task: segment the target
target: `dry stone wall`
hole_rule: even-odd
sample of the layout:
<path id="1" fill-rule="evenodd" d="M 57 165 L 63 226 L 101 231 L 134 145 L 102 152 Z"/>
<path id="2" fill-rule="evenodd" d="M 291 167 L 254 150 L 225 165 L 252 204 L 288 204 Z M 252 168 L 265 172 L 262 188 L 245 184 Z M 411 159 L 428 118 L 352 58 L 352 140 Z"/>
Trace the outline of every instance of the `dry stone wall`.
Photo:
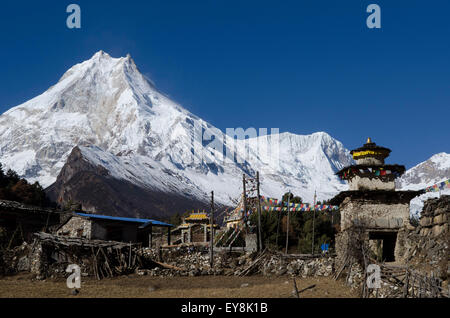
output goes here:
<path id="1" fill-rule="evenodd" d="M 81 217 L 73 216 L 61 228 L 57 230 L 57 235 L 73 237 L 91 238 L 92 229 L 91 222 L 87 219 Z"/>
<path id="2" fill-rule="evenodd" d="M 434 238 L 449 232 L 450 210 L 450 196 L 442 196 L 442 199 L 432 199 L 428 201 L 424 206 L 421 216 L 420 221 L 420 235 L 424 237 L 430 237 Z"/>
<path id="3" fill-rule="evenodd" d="M 383 181 L 379 179 L 375 179 L 375 178 L 370 179 L 366 177 L 354 176 L 349 182 L 349 190 L 387 190 L 394 191 L 395 189 L 395 182 L 393 181 Z"/>
<path id="4" fill-rule="evenodd" d="M 448 277 L 450 277 L 450 269 L 448 260 L 450 256 L 450 232 L 449 228 L 450 212 L 450 196 L 444 195 L 437 199 L 431 199 L 425 202 L 424 206 L 418 226 L 409 232 L 405 241 L 407 244 L 405 255 L 405 262 L 409 265 L 425 274 L 430 275 L 430 273 L 444 281 L 448 281 Z"/>
<path id="5" fill-rule="evenodd" d="M 365 200 L 350 200 L 348 197 L 341 206 L 341 230 L 345 230 L 353 226 L 355 222 L 362 226 L 369 228 L 386 229 L 399 229 L 401 228 L 409 223 L 409 208 L 408 204 L 384 204 L 377 202 L 373 202 Z"/>

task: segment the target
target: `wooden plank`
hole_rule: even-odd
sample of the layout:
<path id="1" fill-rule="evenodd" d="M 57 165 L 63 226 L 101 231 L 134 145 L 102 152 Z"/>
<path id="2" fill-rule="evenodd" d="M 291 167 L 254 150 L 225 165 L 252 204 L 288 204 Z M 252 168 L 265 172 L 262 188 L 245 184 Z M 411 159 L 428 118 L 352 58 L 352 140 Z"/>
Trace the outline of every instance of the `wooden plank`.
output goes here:
<path id="1" fill-rule="evenodd" d="M 128 268 L 132 267 L 131 266 L 131 256 L 132 252 L 131 241 L 129 244 L 129 257 Z"/>
<path id="2" fill-rule="evenodd" d="M 300 298 L 299 293 L 296 282 L 295 277 L 291 278 L 293 279 L 294 290 L 296 294 L 296 297 L 299 298 Z"/>
<path id="3" fill-rule="evenodd" d="M 105 259 L 105 264 L 110 275 L 110 277 L 113 277 L 114 276 L 111 268 L 109 264 L 107 255 L 103 250 L 101 247 L 100 250 L 102 253 Z"/>
<path id="4" fill-rule="evenodd" d="M 349 262 L 349 257 L 347 256 L 344 261 L 342 266 L 341 267 L 341 268 L 337 273 L 334 279 L 337 280 L 344 269 L 347 265 L 348 260 Z"/>
<path id="5" fill-rule="evenodd" d="M 314 284 L 312 285 L 311 285 L 299 291 L 299 294 L 307 290 L 314 288 L 316 285 Z"/>
<path id="6" fill-rule="evenodd" d="M 248 274 L 262 259 L 264 259 L 265 254 L 266 250 L 264 250 L 257 259 L 239 274 L 239 276 L 244 276 Z"/>
<path id="7" fill-rule="evenodd" d="M 403 291 L 402 297 L 405 298 L 407 298 L 408 294 L 409 284 L 409 272 L 410 271 L 406 270 L 405 277 L 405 281 Z"/>
<path id="8" fill-rule="evenodd" d="M 155 263 L 165 268 L 170 269 L 178 270 L 179 271 L 183 271 L 183 269 L 175 266 L 171 265 L 156 261 L 152 261 Z"/>

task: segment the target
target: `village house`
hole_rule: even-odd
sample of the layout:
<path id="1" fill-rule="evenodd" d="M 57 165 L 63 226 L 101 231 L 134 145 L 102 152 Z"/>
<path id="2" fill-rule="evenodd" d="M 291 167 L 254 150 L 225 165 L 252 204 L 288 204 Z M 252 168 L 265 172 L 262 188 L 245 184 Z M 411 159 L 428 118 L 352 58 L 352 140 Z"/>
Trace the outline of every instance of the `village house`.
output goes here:
<path id="1" fill-rule="evenodd" d="M 63 236 L 84 238 L 92 240 L 102 240 L 124 242 L 140 243 L 144 246 L 151 246 L 153 238 L 153 227 L 158 227 L 167 228 L 167 244 L 170 245 L 170 230 L 173 225 L 159 221 L 148 219 L 121 217 L 82 213 L 83 212 L 73 212 L 64 223 L 60 225 L 56 232 L 57 235 Z"/>
<path id="2" fill-rule="evenodd" d="M 34 232 L 47 232 L 60 223 L 61 212 L 53 209 L 37 207 L 13 201 L 4 200 L 0 200 L 0 230 L 4 231 L 7 236 L 8 245 L 13 246 L 15 242 L 19 243 L 23 241 L 31 242 Z"/>

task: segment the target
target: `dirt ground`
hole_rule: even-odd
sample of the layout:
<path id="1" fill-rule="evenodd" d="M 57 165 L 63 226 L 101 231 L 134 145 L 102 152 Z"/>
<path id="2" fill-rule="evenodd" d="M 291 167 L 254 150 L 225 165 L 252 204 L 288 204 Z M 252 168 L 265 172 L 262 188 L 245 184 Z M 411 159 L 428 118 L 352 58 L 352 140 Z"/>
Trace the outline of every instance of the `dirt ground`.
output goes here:
<path id="1" fill-rule="evenodd" d="M 51 279 L 43 281 L 32 281 L 29 274 L 21 274 L 13 276 L 0 278 L 0 298 L 7 298 L 59 298 L 63 297 L 92 298 L 129 298 L 217 298 L 293 298 L 293 280 L 289 277 L 269 277 L 257 276 L 243 277 L 221 276 L 179 277 L 158 277 L 131 275 L 98 281 L 90 278 L 82 278 L 80 293 L 74 297 L 67 287 L 64 279 L 55 280 Z M 300 296 L 306 298 L 351 298 L 359 296 L 341 281 L 335 281 L 329 277 L 322 277 L 318 278 L 296 278 L 297 286 L 300 291 L 314 284 L 316 286 L 301 292 Z"/>

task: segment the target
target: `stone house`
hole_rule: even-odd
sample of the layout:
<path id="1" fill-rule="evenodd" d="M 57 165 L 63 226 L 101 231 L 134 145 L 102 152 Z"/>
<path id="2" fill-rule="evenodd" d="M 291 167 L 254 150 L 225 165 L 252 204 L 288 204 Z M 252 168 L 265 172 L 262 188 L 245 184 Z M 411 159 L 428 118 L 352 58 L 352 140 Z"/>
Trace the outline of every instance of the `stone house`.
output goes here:
<path id="1" fill-rule="evenodd" d="M 0 244 L 5 243 L 12 246 L 19 245 L 24 241 L 31 242 L 33 238 L 33 233 L 41 231 L 44 232 L 49 232 L 60 223 L 61 212 L 54 209 L 45 208 L 24 204 L 19 202 L 4 200 L 0 200 L 0 233 L 4 234 L 0 240 Z M 1 242 L 3 237 L 9 242 Z"/>
<path id="2" fill-rule="evenodd" d="M 103 215 L 74 212 L 67 219 L 56 231 L 57 235 L 90 239 L 125 242 L 141 243 L 145 246 L 149 246 L 152 242 L 152 231 L 153 227 L 164 227 L 168 229 L 168 243 L 170 246 L 170 229 L 173 225 L 158 221 L 147 219 L 108 216 Z"/>

